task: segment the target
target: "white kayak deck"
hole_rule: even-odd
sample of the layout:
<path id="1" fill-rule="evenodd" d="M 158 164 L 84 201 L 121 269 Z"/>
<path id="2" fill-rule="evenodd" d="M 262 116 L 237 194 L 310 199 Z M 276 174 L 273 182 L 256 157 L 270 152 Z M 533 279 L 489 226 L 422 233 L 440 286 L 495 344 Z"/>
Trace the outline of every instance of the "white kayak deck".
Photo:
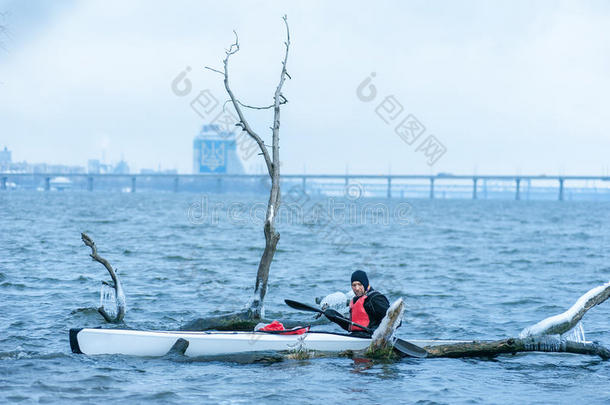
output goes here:
<path id="1" fill-rule="evenodd" d="M 70 344 L 73 352 L 91 355 L 108 354 L 116 354 L 151 357 L 165 356 L 179 338 L 187 340 L 189 344 L 184 354 L 191 357 L 224 355 L 256 352 L 309 350 L 323 352 L 340 352 L 348 350 L 357 351 L 367 349 L 372 339 L 350 336 L 344 334 L 328 332 L 312 331 L 299 335 L 285 335 L 262 332 L 242 332 L 206 331 L 202 332 L 180 331 L 151 331 L 112 329 L 84 328 L 86 329 L 71 329 L 70 334 Z M 425 340 L 408 340 L 414 344 L 423 347 L 437 344 L 458 343 L 463 341 Z"/>

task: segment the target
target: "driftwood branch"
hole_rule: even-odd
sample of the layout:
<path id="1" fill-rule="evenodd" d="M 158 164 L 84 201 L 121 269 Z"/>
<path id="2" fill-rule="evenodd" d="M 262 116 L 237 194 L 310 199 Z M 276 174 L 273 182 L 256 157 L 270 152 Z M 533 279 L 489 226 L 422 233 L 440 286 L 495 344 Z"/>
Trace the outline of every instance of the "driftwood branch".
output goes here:
<path id="1" fill-rule="evenodd" d="M 379 350 L 383 350 L 387 348 L 391 348 L 393 343 L 393 336 L 396 329 L 401 322 L 404 311 L 404 301 L 400 298 L 389 307 L 385 316 L 373 334 L 371 343 L 366 352 L 373 353 Z"/>
<path id="2" fill-rule="evenodd" d="M 102 257 L 98 255 L 96 246 L 93 240 L 85 233 L 81 233 L 81 238 L 85 245 L 91 249 L 90 257 L 95 261 L 102 264 L 108 271 L 112 280 L 111 284 L 105 281 L 101 282 L 115 289 L 116 305 L 117 305 L 115 317 L 110 316 L 101 305 L 98 309 L 98 312 L 102 315 L 107 322 L 118 323 L 123 320 L 125 313 L 125 304 L 123 288 L 117 274 L 108 261 Z"/>
<path id="3" fill-rule="evenodd" d="M 428 353 L 428 357 L 434 358 L 441 357 L 457 358 L 466 357 L 494 357 L 501 354 L 515 354 L 519 352 L 560 352 L 593 355 L 599 356 L 605 360 L 610 359 L 610 350 L 596 343 L 590 342 L 575 342 L 564 340 L 555 337 L 545 336 L 547 337 L 511 338 L 495 341 L 476 341 L 424 347 Z"/>
<path id="4" fill-rule="evenodd" d="M 610 282 L 592 289 L 579 298 L 572 307 L 563 313 L 545 319 L 532 326 L 525 328 L 520 334 L 521 338 L 532 336 L 555 334 L 563 334 L 575 327 L 589 309 L 606 301 L 610 295 Z"/>
<path id="5" fill-rule="evenodd" d="M 578 342 L 569 340 L 562 335 L 574 328 L 589 309 L 604 302 L 610 295 L 610 282 L 592 289 L 579 298 L 571 308 L 562 314 L 547 318 L 523 330 L 518 338 L 511 338 L 495 341 L 483 341 L 461 342 L 423 347 L 428 351 L 430 357 L 491 357 L 501 354 L 524 352 L 560 352 L 593 355 L 597 355 L 605 360 L 610 359 L 610 350 L 595 342 Z"/>

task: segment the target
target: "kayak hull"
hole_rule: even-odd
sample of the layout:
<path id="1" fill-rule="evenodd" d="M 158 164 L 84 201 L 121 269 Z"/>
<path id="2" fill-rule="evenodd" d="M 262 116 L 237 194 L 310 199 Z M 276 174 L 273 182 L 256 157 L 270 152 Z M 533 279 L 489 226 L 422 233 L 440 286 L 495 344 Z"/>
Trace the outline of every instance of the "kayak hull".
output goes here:
<path id="1" fill-rule="evenodd" d="M 90 355 L 109 354 L 115 354 L 150 357 L 156 357 L 166 355 L 179 338 L 185 339 L 189 344 L 184 354 L 189 357 L 210 356 L 274 351 L 281 352 L 285 351 L 306 350 L 324 352 L 339 352 L 348 350 L 357 351 L 367 349 L 372 339 L 325 332 L 309 332 L 299 335 L 284 335 L 261 332 L 230 332 L 212 331 L 198 332 L 176 331 L 150 331 L 115 329 L 84 328 L 84 329 L 70 329 L 70 344 L 73 352 Z"/>

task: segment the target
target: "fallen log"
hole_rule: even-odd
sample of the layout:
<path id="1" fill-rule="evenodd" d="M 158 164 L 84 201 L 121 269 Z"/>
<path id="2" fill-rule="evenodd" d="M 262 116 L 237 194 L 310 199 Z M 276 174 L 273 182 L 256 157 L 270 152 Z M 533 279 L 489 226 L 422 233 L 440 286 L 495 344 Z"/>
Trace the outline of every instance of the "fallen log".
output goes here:
<path id="1" fill-rule="evenodd" d="M 559 352 L 592 355 L 596 355 L 600 357 L 604 360 L 610 359 L 610 350 L 594 342 L 574 342 L 551 336 L 546 336 L 542 337 L 512 338 L 494 341 L 476 341 L 430 346 L 423 347 L 428 353 L 428 358 L 440 358 L 483 357 L 494 357 L 501 354 L 515 354 L 521 352 Z"/>
<path id="2" fill-rule="evenodd" d="M 432 345 L 423 347 L 429 353 L 428 357 L 436 358 L 441 357 L 457 358 L 464 357 L 492 357 L 502 354 L 515 354 L 519 352 L 559 352 L 592 355 L 596 355 L 605 360 L 610 359 L 610 350 L 596 342 L 573 341 L 569 332 L 576 327 L 586 312 L 593 307 L 602 303 L 610 297 L 610 282 L 590 290 L 582 296 L 564 313 L 547 318 L 529 327 L 523 329 L 518 338 L 510 338 L 494 341 L 466 341 L 448 344 Z"/>

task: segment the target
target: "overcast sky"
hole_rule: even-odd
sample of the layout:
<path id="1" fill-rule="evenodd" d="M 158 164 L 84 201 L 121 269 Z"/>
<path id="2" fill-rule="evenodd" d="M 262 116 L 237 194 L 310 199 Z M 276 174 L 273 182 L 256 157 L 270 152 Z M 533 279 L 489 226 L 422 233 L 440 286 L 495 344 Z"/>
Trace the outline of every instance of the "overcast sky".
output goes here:
<path id="1" fill-rule="evenodd" d="M 222 103 L 227 98 L 219 75 L 203 69 L 205 65 L 221 68 L 225 49 L 233 40 L 233 28 L 238 32 L 242 50 L 232 58 L 232 87 L 240 99 L 247 104 L 270 105 L 279 76 L 286 37 L 281 15 L 288 14 L 292 43 L 288 65 L 291 77 L 283 91 L 289 102 L 282 110 L 280 142 L 284 173 L 423 173 L 451 172 L 457 174 L 607 174 L 610 170 L 610 4 L 606 1 L 396 1 L 392 2 L 354 1 L 117 1 L 12 1 L 0 1 L 0 22 L 8 28 L 0 33 L 0 145 L 13 150 L 13 160 L 85 165 L 90 157 L 115 162 L 123 156 L 134 170 L 159 167 L 189 173 L 192 169 L 192 140 L 205 121 L 189 105 L 205 89 Z M 393 129 L 411 113 L 426 129 L 410 146 Z M 432 134 L 447 150 L 432 166 L 420 147 Z M 248 111 L 251 124 L 270 142 L 271 113 Z M 188 66 L 192 92 L 181 97 L 172 92 L 172 82 Z M 375 99 L 365 102 L 357 96 L 357 87 L 374 71 Z M 375 109 L 389 96 L 394 96 L 394 112 L 380 118 Z M 258 155 L 244 162 L 249 172 L 258 173 L 262 165 Z"/>

